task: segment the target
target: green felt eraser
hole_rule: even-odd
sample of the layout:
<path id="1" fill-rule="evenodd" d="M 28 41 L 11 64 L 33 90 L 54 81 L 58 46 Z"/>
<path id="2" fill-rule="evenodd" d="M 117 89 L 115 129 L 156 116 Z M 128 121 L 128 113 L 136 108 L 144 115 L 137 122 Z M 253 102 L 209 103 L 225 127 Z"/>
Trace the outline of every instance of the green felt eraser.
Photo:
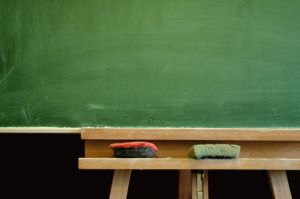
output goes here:
<path id="1" fill-rule="evenodd" d="M 227 144 L 199 144 L 191 147 L 188 152 L 188 157 L 196 159 L 203 159 L 212 158 L 216 159 L 223 158 L 237 158 L 239 155 L 240 151 L 240 147 L 239 145 Z"/>

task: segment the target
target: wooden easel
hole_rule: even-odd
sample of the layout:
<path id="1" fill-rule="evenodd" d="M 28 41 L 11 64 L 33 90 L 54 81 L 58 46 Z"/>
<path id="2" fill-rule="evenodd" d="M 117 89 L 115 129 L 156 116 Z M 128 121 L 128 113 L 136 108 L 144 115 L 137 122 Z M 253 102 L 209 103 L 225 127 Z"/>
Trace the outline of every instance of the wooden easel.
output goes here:
<path id="1" fill-rule="evenodd" d="M 202 189 L 202 195 L 204 199 L 208 199 L 208 174 L 207 170 L 267 170 L 274 199 L 292 199 L 285 170 L 300 170 L 300 130 L 296 129 L 224 129 L 175 128 L 173 129 L 167 128 L 163 129 L 153 128 L 149 129 L 141 128 L 87 128 L 82 130 L 81 137 L 85 142 L 85 157 L 79 159 L 79 169 L 113 169 L 114 173 L 110 196 L 110 199 L 126 199 L 130 178 L 131 170 L 139 169 L 140 170 L 180 170 L 179 179 L 179 199 L 199 199 L 200 192 L 196 174 L 192 174 L 191 170 L 204 170 L 204 175 Z M 196 160 L 187 158 L 187 151 L 192 145 L 202 143 L 224 143 L 237 144 L 241 146 L 241 153 L 239 159 L 213 160 Z M 129 141 L 135 140 L 149 141 L 156 144 L 160 150 L 158 158 L 112 158 L 112 151 L 108 145 L 114 142 Z"/>

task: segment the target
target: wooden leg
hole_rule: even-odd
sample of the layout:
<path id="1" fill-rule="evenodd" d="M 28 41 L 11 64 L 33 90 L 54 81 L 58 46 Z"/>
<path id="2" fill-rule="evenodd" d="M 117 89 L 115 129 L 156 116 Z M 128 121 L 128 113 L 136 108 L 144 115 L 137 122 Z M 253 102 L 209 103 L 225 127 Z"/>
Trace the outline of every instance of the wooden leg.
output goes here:
<path id="1" fill-rule="evenodd" d="M 192 173 L 192 199 L 203 199 L 203 173 L 199 171 L 197 172 Z"/>
<path id="2" fill-rule="evenodd" d="M 209 171 L 205 170 L 203 176 L 203 199 L 209 199 L 209 191 L 208 176 L 208 172 Z"/>
<path id="3" fill-rule="evenodd" d="M 179 199 L 189 199 L 191 198 L 191 194 L 192 188 L 191 190 L 192 185 L 192 181 L 191 176 L 192 178 L 191 171 L 192 170 L 180 170 L 179 173 Z"/>
<path id="4" fill-rule="evenodd" d="M 273 198 L 276 199 L 292 199 L 288 181 L 286 173 L 286 171 L 268 171 L 268 175 L 271 189 L 273 194 Z"/>
<path id="5" fill-rule="evenodd" d="M 111 189 L 110 195 L 109 199 L 126 199 L 127 197 L 127 195 L 129 184 L 131 172 L 131 170 L 115 170 L 114 173 Z"/>
<path id="6" fill-rule="evenodd" d="M 197 173 L 192 173 L 192 189 L 191 193 L 192 195 L 192 199 L 197 199 L 198 198 L 197 195 L 198 191 L 197 190 Z"/>

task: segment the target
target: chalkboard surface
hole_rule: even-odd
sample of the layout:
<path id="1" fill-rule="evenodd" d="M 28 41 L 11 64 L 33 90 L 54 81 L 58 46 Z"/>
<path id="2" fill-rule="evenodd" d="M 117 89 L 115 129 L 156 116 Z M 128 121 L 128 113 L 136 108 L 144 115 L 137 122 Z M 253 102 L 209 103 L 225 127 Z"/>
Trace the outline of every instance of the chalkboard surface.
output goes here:
<path id="1" fill-rule="evenodd" d="M 0 126 L 47 126 L 70 127 L 97 126 L 206 127 L 300 127 L 300 1 L 294 0 L 125 0 L 0 0 Z"/>

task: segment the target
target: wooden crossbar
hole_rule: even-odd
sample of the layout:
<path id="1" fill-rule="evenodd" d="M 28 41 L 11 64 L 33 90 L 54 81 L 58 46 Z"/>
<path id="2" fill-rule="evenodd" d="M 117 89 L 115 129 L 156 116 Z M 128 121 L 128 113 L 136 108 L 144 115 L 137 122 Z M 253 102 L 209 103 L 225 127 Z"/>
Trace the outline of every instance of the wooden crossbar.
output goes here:
<path id="1" fill-rule="evenodd" d="M 79 169 L 125 169 L 148 170 L 191 170 L 195 169 L 202 170 L 300 170 L 300 159 L 278 159 L 256 158 L 249 158 L 227 159 L 217 159 L 197 160 L 185 158 L 79 158 Z"/>

